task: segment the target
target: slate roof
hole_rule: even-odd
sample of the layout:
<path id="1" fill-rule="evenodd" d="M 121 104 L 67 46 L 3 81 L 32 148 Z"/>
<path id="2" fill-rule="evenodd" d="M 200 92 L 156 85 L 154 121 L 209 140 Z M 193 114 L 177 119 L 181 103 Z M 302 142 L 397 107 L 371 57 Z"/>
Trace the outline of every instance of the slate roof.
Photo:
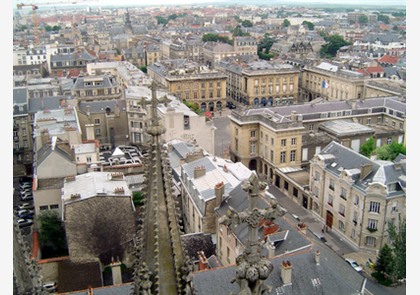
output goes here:
<path id="1" fill-rule="evenodd" d="M 311 244 L 308 239 L 302 236 L 294 227 L 281 217 L 277 217 L 274 221 L 275 224 L 279 225 L 279 232 L 287 232 L 287 239 L 276 245 L 275 255 L 279 255 L 284 253 L 287 251 L 292 251 L 310 246 Z M 219 207 L 215 210 L 217 215 L 220 217 L 226 214 L 226 213 L 230 206 L 238 212 L 247 210 L 248 206 L 248 194 L 242 189 L 241 185 L 237 185 L 222 202 Z M 248 227 L 244 224 L 238 224 L 233 230 L 234 235 L 238 238 L 241 243 L 245 246 L 248 236 Z M 260 197 L 257 202 L 258 208 L 266 208 L 270 206 L 268 202 L 264 197 Z M 259 230 L 259 239 L 262 240 L 264 239 L 262 227 Z"/>
<path id="2" fill-rule="evenodd" d="M 331 251 L 321 251 L 320 264 L 316 265 L 314 257 L 315 249 L 305 251 L 307 252 L 287 254 L 271 259 L 274 267 L 273 271 L 265 282 L 268 285 L 272 287 L 272 291 L 265 293 L 268 295 L 298 295 L 321 294 L 338 294 L 349 295 L 358 294 L 359 289 L 362 284 L 364 277 L 355 271 L 340 257 Z M 193 282 L 198 294 L 227 294 L 239 291 L 238 284 L 229 282 L 235 277 L 236 267 L 231 266 L 212 270 L 200 271 L 193 273 Z M 284 285 L 280 275 L 281 267 L 281 262 L 286 260 L 291 262 L 292 266 L 292 284 L 288 285 Z"/>
<path id="3" fill-rule="evenodd" d="M 82 290 L 87 289 L 90 287 L 94 288 L 102 286 L 102 277 L 101 267 L 99 262 L 84 262 L 76 263 L 68 260 L 58 262 L 58 277 L 57 288 L 60 293 Z M 100 294 L 99 292 L 94 294 Z"/>
<path id="4" fill-rule="evenodd" d="M 37 151 L 36 156 L 36 166 L 38 166 L 53 153 L 57 153 L 60 155 L 65 159 L 71 162 L 72 160 L 71 155 L 70 155 L 61 148 L 59 146 L 55 146 L 54 149 L 49 145 L 47 144 L 45 145 L 44 145 Z"/>
<path id="5" fill-rule="evenodd" d="M 406 171 L 405 164 L 401 165 L 401 169 L 397 169 L 393 162 L 387 161 L 374 161 L 360 154 L 349 148 L 345 147 L 334 141 L 333 141 L 325 147 L 318 155 L 319 156 L 329 158 L 326 160 L 326 171 L 338 176 L 343 170 L 358 169 L 363 165 L 368 164 L 372 164 L 372 171 L 363 179 L 357 178 L 353 185 L 362 191 L 365 191 L 371 183 L 377 182 L 387 186 L 390 184 L 398 183 L 403 189 L 406 185 L 399 180 L 405 179 Z M 404 193 L 400 191 L 396 194 Z"/>
<path id="6" fill-rule="evenodd" d="M 124 111 L 126 107 L 126 101 L 124 100 L 106 100 L 104 101 L 98 101 L 80 102 L 79 105 L 79 109 L 85 112 L 86 112 L 86 107 L 90 105 L 90 112 L 93 113 L 101 113 L 105 112 L 105 111 L 108 106 L 111 110 L 111 112 L 113 111 L 116 105 L 118 105 L 121 111 Z"/>
<path id="7" fill-rule="evenodd" d="M 203 251 L 205 256 L 205 257 L 209 257 L 215 254 L 216 247 L 212 240 L 211 234 L 206 234 L 201 232 L 199 233 L 195 233 L 182 235 L 181 238 L 185 251 L 192 261 L 196 261 L 199 260 L 197 253 L 199 251 Z"/>
<path id="8" fill-rule="evenodd" d="M 319 125 L 319 129 L 340 137 L 343 136 L 352 136 L 364 134 L 373 134 L 375 130 L 374 129 L 351 120 L 333 120 L 324 122 Z"/>
<path id="9" fill-rule="evenodd" d="M 51 96 L 45 97 L 31 98 L 29 101 L 29 108 L 28 112 L 31 113 L 35 113 L 38 111 L 48 110 L 59 109 L 61 106 L 61 100 L 71 100 L 75 98 L 71 96 L 67 96 L 61 95 L 59 96 Z"/>
<path id="10" fill-rule="evenodd" d="M 27 88 L 25 87 L 17 87 L 13 88 L 13 107 L 14 105 L 13 112 L 13 116 L 23 115 L 27 115 L 28 113 L 28 95 Z"/>

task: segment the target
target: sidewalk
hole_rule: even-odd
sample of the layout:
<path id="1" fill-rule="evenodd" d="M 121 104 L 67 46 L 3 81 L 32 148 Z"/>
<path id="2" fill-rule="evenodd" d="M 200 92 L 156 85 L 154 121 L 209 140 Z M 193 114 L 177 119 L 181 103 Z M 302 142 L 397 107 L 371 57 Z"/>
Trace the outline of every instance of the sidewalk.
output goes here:
<path id="1" fill-rule="evenodd" d="M 362 266 L 365 273 L 370 276 L 372 271 L 369 267 L 365 267 L 369 257 L 373 262 L 376 261 L 376 256 L 372 254 L 361 252 L 338 235 L 334 230 L 330 230 L 322 232 L 325 222 L 321 220 L 299 204 L 295 202 L 284 194 L 276 187 L 270 184 L 268 191 L 276 197 L 280 205 L 289 211 L 286 216 L 290 215 L 290 219 L 295 221 L 296 224 L 302 222 L 306 224 L 309 231 L 313 234 L 324 236 L 326 240 L 325 244 L 331 248 L 336 253 L 344 258 L 352 258 L 361 266 Z M 297 216 L 300 219 L 296 219 L 293 215 Z"/>

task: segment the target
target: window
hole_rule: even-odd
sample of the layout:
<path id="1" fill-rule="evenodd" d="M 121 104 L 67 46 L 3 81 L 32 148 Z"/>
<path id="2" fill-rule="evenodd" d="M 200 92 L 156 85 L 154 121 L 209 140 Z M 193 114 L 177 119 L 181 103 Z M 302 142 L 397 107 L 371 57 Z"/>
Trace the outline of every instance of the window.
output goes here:
<path id="1" fill-rule="evenodd" d="M 286 139 L 281 139 L 281 146 L 284 147 L 286 146 Z"/>
<path id="2" fill-rule="evenodd" d="M 339 220 L 338 222 L 339 230 L 341 230 L 343 233 L 345 230 L 345 225 L 343 221 Z"/>
<path id="3" fill-rule="evenodd" d="M 320 174 L 317 170 L 315 173 L 315 181 L 319 181 L 320 179 Z"/>
<path id="4" fill-rule="evenodd" d="M 26 128 L 22 128 L 22 135 L 24 136 L 28 135 L 27 134 Z"/>
<path id="5" fill-rule="evenodd" d="M 391 213 L 398 212 L 397 203 L 398 202 L 394 202 L 391 207 Z"/>
<path id="6" fill-rule="evenodd" d="M 333 198 L 334 200 L 333 195 L 330 195 L 329 193 L 328 198 L 327 204 L 331 206 L 333 206 Z"/>
<path id="7" fill-rule="evenodd" d="M 345 216 L 345 205 L 341 204 L 339 204 L 339 214 L 343 216 Z"/>
<path id="8" fill-rule="evenodd" d="M 271 138 L 271 145 L 274 145 L 274 140 L 275 139 Z"/>
<path id="9" fill-rule="evenodd" d="M 329 184 L 329 189 L 333 191 L 334 191 L 335 187 L 335 183 L 333 179 L 330 179 Z"/>
<path id="10" fill-rule="evenodd" d="M 295 162 L 296 160 L 296 150 L 292 150 L 290 153 L 290 160 L 291 162 Z"/>
<path id="11" fill-rule="evenodd" d="M 368 224 L 367 228 L 370 230 L 377 230 L 378 222 L 378 220 L 372 219 L 368 219 Z"/>
<path id="12" fill-rule="evenodd" d="M 23 140 L 23 146 L 24 148 L 28 148 L 28 141 L 27 140 Z"/>
<path id="13" fill-rule="evenodd" d="M 345 188 L 341 188 L 341 190 L 340 197 L 345 200 L 347 200 L 347 190 Z"/>
<path id="14" fill-rule="evenodd" d="M 293 197 L 294 195 L 297 199 L 298 195 L 298 189 L 294 187 L 293 188 Z"/>
<path id="15" fill-rule="evenodd" d="M 312 131 L 314 130 L 314 124 L 309 124 L 309 130 Z"/>
<path id="16" fill-rule="evenodd" d="M 273 162 L 274 162 L 274 151 L 272 150 L 270 150 L 270 161 Z"/>
<path id="17" fill-rule="evenodd" d="M 280 154 L 280 163 L 285 163 L 286 161 L 286 152 L 284 151 L 283 150 Z"/>
<path id="18" fill-rule="evenodd" d="M 369 208 L 369 212 L 374 213 L 380 213 L 380 203 L 378 202 L 371 201 L 370 204 Z"/>
<path id="19" fill-rule="evenodd" d="M 91 163 L 92 161 L 91 156 L 87 156 L 86 159 L 87 163 Z"/>
<path id="20" fill-rule="evenodd" d="M 286 180 L 284 183 L 284 190 L 288 190 L 289 186 L 289 184 Z"/>
<path id="21" fill-rule="evenodd" d="M 367 125 L 371 125 L 371 118 L 368 118 L 367 121 Z"/>
<path id="22" fill-rule="evenodd" d="M 392 128 L 395 128 L 396 124 L 396 122 L 394 121 L 392 121 Z"/>
<path id="23" fill-rule="evenodd" d="M 359 196 L 357 195 L 355 195 L 354 200 L 354 205 L 357 206 L 358 206 L 359 202 Z"/>
<path id="24" fill-rule="evenodd" d="M 238 128 L 235 128 L 235 135 L 238 136 Z"/>
<path id="25" fill-rule="evenodd" d="M 392 142 L 392 139 L 393 138 L 389 137 L 387 139 L 387 143 L 389 146 Z"/>
<path id="26" fill-rule="evenodd" d="M 308 159 L 308 148 L 303 148 L 302 151 L 302 161 L 307 161 Z"/>
<path id="27" fill-rule="evenodd" d="M 40 211 L 48 210 L 48 206 L 46 204 L 45 206 L 40 206 L 39 209 L 40 207 Z"/>
<path id="28" fill-rule="evenodd" d="M 256 142 L 254 141 L 252 142 L 250 142 L 250 154 L 256 154 Z"/>
<path id="29" fill-rule="evenodd" d="M 358 212 L 356 211 L 354 211 L 353 214 L 353 221 L 356 226 L 357 224 L 358 216 Z"/>
<path id="30" fill-rule="evenodd" d="M 255 130 L 251 130 L 250 132 L 250 136 L 251 138 L 255 138 L 256 136 L 256 131 Z"/>
<path id="31" fill-rule="evenodd" d="M 101 135 L 101 129 L 100 128 L 96 128 L 95 131 L 95 135 Z"/>
<path id="32" fill-rule="evenodd" d="M 317 197 L 318 199 L 319 193 L 319 188 L 318 187 L 314 187 L 313 190 L 313 192 L 316 198 Z"/>
<path id="33" fill-rule="evenodd" d="M 296 140 L 297 142 L 296 138 L 292 138 L 291 141 L 291 145 L 296 145 Z"/>
<path id="34" fill-rule="evenodd" d="M 367 236 L 366 239 L 366 245 L 369 246 L 376 247 L 376 239 L 375 237 Z"/>
<path id="35" fill-rule="evenodd" d="M 356 230 L 354 229 L 352 229 L 351 238 L 354 239 L 355 239 L 356 235 Z"/>
<path id="36" fill-rule="evenodd" d="M 52 204 L 54 205 L 50 205 L 50 209 L 58 209 L 59 207 L 59 205 L 57 204 Z"/>
<path id="37" fill-rule="evenodd" d="M 382 121 L 382 117 L 377 117 L 377 123 L 381 123 Z"/>

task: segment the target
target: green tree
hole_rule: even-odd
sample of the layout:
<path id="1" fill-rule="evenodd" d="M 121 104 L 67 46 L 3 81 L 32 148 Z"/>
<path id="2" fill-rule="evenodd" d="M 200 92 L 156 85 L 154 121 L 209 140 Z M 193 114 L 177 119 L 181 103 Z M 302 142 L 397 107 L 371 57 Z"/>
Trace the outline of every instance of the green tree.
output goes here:
<path id="1" fill-rule="evenodd" d="M 398 228 L 394 223 L 388 221 L 388 227 L 387 231 L 389 235 L 391 242 L 391 246 L 395 258 L 394 260 L 393 277 L 398 280 L 406 278 L 406 221 L 404 218 L 400 223 Z"/>
<path id="2" fill-rule="evenodd" d="M 245 32 L 240 28 L 242 27 L 238 26 L 232 31 L 232 35 L 235 36 L 250 36 L 250 33 Z"/>
<path id="3" fill-rule="evenodd" d="M 378 21 L 380 21 L 386 24 L 389 24 L 390 23 L 390 19 L 388 15 L 380 14 L 378 16 Z"/>
<path id="4" fill-rule="evenodd" d="M 335 57 L 336 54 L 339 48 L 343 46 L 349 45 L 352 44 L 344 40 L 342 36 L 335 34 L 334 35 L 328 36 L 327 39 L 328 43 L 321 46 L 320 54 L 321 58 L 330 58 Z"/>
<path id="5" fill-rule="evenodd" d="M 157 22 L 158 24 L 162 24 L 163 26 L 167 26 L 166 25 L 168 22 L 169 21 L 165 18 L 161 16 L 159 16 L 155 17 L 157 18 Z"/>
<path id="6" fill-rule="evenodd" d="M 302 25 L 306 25 L 310 31 L 313 31 L 314 29 L 314 24 L 311 22 L 305 20 L 305 21 L 302 22 Z"/>
<path id="7" fill-rule="evenodd" d="M 370 157 L 372 153 L 375 149 L 376 148 L 375 144 L 375 140 L 373 136 L 371 136 L 367 141 L 360 146 L 360 153 L 365 156 L 368 157 Z"/>
<path id="8" fill-rule="evenodd" d="M 258 52 L 262 52 L 264 49 L 264 53 L 266 54 L 269 54 L 271 48 L 274 43 L 274 39 L 267 33 L 266 34 L 265 32 L 264 37 L 258 45 Z"/>
<path id="9" fill-rule="evenodd" d="M 135 206 L 142 205 L 143 201 L 143 196 L 142 192 L 138 191 L 132 193 L 133 201 L 133 202 Z"/>
<path id="10" fill-rule="evenodd" d="M 39 239 L 41 246 L 49 246 L 56 250 L 62 250 L 66 249 L 66 240 L 64 228 L 62 224 L 61 220 L 57 212 L 52 210 L 44 211 L 38 215 L 39 229 Z"/>
<path id="11" fill-rule="evenodd" d="M 360 15 L 358 19 L 358 23 L 363 24 L 367 24 L 368 22 L 368 17 L 366 15 L 362 14 L 363 15 Z"/>
<path id="12" fill-rule="evenodd" d="M 375 149 L 372 153 L 372 154 L 376 154 L 378 160 L 381 160 L 392 161 L 400 154 L 406 155 L 406 147 L 402 144 L 396 143 L 398 142 L 393 141 L 392 143 L 388 145 L 384 145 Z"/>
<path id="13" fill-rule="evenodd" d="M 61 30 L 61 26 L 58 26 L 56 25 L 52 27 L 52 31 L 56 32 L 57 31 Z"/>
<path id="14" fill-rule="evenodd" d="M 282 28 L 286 28 L 286 27 L 290 26 L 291 23 L 290 22 L 288 19 L 284 19 L 284 20 L 281 26 Z"/>
<path id="15" fill-rule="evenodd" d="M 391 283 L 393 281 L 389 282 L 390 278 L 390 274 L 392 274 L 394 266 L 394 257 L 393 252 L 391 248 L 388 244 L 384 244 L 384 245 L 380 250 L 375 264 L 374 265 L 374 269 L 376 273 L 371 274 L 379 281 L 379 282 L 384 284 L 387 285 Z"/>
<path id="16" fill-rule="evenodd" d="M 245 27 L 253 27 L 253 25 L 251 21 L 249 20 L 246 20 L 242 21 L 242 26 Z"/>
<path id="17" fill-rule="evenodd" d="M 147 74 L 147 66 L 140 66 L 139 69 L 143 72 Z"/>
<path id="18" fill-rule="evenodd" d="M 203 42 L 208 42 L 210 41 L 217 42 L 219 38 L 218 39 L 218 34 L 210 33 L 206 33 L 208 34 L 204 34 L 202 38 Z"/>
<path id="19" fill-rule="evenodd" d="M 52 31 L 52 26 L 48 25 L 47 25 L 44 27 L 45 31 L 50 32 Z"/>

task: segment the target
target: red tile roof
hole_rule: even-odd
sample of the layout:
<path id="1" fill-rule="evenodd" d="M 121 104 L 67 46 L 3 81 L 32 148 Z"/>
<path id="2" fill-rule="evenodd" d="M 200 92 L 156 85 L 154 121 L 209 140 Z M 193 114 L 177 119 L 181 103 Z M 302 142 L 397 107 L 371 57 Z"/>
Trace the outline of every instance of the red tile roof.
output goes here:
<path id="1" fill-rule="evenodd" d="M 378 62 L 383 63 L 392 64 L 396 64 L 398 62 L 399 58 L 399 57 L 387 55 L 384 56 L 379 59 L 378 58 Z"/>

